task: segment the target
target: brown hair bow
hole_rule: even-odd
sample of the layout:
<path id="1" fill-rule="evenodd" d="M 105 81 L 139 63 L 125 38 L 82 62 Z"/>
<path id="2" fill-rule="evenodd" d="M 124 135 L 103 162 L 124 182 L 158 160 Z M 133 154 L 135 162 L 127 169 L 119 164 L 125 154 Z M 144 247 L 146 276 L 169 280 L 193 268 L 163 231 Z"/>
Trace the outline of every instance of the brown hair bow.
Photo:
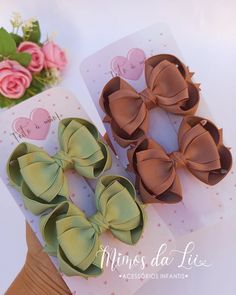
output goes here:
<path id="1" fill-rule="evenodd" d="M 129 164 L 129 168 L 135 172 L 137 177 L 136 180 L 141 195 L 144 202 L 149 203 L 159 202 L 174 203 L 182 200 L 182 192 L 179 178 L 175 170 L 180 167 L 185 167 L 196 177 L 203 182 L 209 185 L 214 185 L 223 179 L 230 169 L 232 165 L 232 157 L 229 149 L 224 146 L 222 142 L 222 130 L 220 130 L 209 120 L 194 116 L 186 116 L 183 120 L 180 126 L 178 136 L 179 150 L 168 154 L 165 151 L 158 143 L 151 139 L 145 139 L 139 143 L 136 147 L 132 148 L 128 151 Z"/>
<path id="2" fill-rule="evenodd" d="M 104 121 L 110 122 L 114 138 L 121 146 L 125 147 L 132 143 L 136 143 L 144 137 L 148 130 L 149 118 L 149 110 L 154 107 L 158 106 L 168 111 L 178 115 L 187 115 L 194 114 L 198 106 L 199 100 L 199 84 L 194 84 L 191 79 L 193 73 L 190 73 L 188 69 L 179 59 L 174 56 L 166 54 L 162 54 L 151 57 L 145 61 L 145 73 L 147 88 L 139 93 L 126 82 L 119 77 L 116 77 L 110 80 L 103 89 L 100 99 L 100 104 L 103 110 L 106 114 Z"/>

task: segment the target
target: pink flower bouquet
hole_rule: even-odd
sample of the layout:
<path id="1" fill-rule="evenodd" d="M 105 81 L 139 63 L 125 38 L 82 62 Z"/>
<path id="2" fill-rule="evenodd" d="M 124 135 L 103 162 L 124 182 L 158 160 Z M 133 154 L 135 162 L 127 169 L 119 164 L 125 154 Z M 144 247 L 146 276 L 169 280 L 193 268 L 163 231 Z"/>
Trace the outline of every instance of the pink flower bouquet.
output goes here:
<path id="1" fill-rule="evenodd" d="M 9 34 L 4 28 L 0 28 L 0 108 L 8 107 L 18 103 L 32 96 L 41 92 L 46 88 L 56 84 L 59 80 L 60 75 L 67 63 L 67 59 L 64 51 L 56 44 L 50 40 L 40 43 L 41 34 L 39 24 L 37 20 L 31 19 L 26 22 L 22 22 L 20 17 L 17 13 L 11 21 L 14 30 Z M 22 30 L 22 34 L 18 34 L 20 29 Z"/>

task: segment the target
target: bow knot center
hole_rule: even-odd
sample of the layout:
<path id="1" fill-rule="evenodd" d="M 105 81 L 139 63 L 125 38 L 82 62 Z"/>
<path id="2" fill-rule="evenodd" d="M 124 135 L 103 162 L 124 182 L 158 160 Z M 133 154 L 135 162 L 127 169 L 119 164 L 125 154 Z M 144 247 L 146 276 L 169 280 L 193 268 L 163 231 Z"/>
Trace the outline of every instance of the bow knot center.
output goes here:
<path id="1" fill-rule="evenodd" d="M 145 89 L 141 92 L 139 93 L 148 110 L 152 109 L 153 108 L 157 105 L 156 97 L 153 93 L 150 88 L 147 88 Z"/>
<path id="2" fill-rule="evenodd" d="M 104 217 L 100 212 L 95 213 L 93 216 L 92 215 L 89 219 L 89 220 L 91 223 L 93 227 L 98 234 L 100 234 L 105 231 L 109 228 L 109 224 L 108 223 Z"/>
<path id="3" fill-rule="evenodd" d="M 69 156 L 68 154 L 63 151 L 60 151 L 56 153 L 53 157 L 54 159 L 58 164 L 64 171 L 69 169 L 73 168 L 73 161 Z"/>
<path id="4" fill-rule="evenodd" d="M 186 165 L 186 161 L 184 156 L 181 152 L 177 151 L 170 153 L 169 156 L 174 163 L 175 167 L 182 167 Z"/>

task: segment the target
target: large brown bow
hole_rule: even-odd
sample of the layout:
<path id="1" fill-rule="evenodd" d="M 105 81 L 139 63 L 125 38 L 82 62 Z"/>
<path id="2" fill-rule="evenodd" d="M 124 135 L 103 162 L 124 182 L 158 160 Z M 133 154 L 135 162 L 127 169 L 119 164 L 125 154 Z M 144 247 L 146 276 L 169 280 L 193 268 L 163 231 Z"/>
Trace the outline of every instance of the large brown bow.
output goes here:
<path id="1" fill-rule="evenodd" d="M 193 73 L 190 73 L 187 67 L 178 59 L 174 56 L 166 54 L 162 54 L 151 57 L 145 61 L 145 73 L 147 88 L 139 93 L 126 82 L 119 77 L 116 77 L 110 80 L 103 89 L 100 99 L 100 104 L 103 110 L 106 114 L 104 121 L 110 122 L 113 134 L 115 139 L 121 146 L 125 147 L 142 139 L 148 131 L 149 118 L 149 110 L 154 107 L 158 106 L 172 113 L 179 115 L 187 115 L 194 114 L 197 108 L 199 101 L 199 84 L 194 84 L 191 79 Z"/>
<path id="2" fill-rule="evenodd" d="M 185 167 L 196 177 L 203 182 L 209 185 L 214 185 L 222 180 L 229 171 L 232 165 L 232 157 L 229 149 L 224 146 L 222 142 L 222 130 L 219 130 L 211 121 L 195 116 L 186 116 L 183 120 L 179 129 L 178 138 L 179 150 L 168 154 L 165 151 L 158 143 L 151 139 L 145 139 L 139 143 L 136 147 L 132 148 L 128 151 L 129 164 L 129 168 L 135 172 L 137 177 L 136 182 L 141 195 L 144 202 L 149 203 L 159 202 L 174 203 L 182 200 L 182 191 L 180 181 L 175 169 L 181 167 Z"/>

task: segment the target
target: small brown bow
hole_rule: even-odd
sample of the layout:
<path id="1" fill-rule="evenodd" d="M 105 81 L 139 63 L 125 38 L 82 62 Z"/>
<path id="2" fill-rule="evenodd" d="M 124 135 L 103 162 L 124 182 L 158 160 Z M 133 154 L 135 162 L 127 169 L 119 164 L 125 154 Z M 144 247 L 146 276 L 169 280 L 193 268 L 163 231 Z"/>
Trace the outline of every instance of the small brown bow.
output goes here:
<path id="1" fill-rule="evenodd" d="M 128 151 L 129 164 L 129 168 L 136 173 L 136 182 L 142 198 L 145 203 L 152 203 L 159 202 L 174 203 L 182 200 L 182 191 L 179 178 L 175 170 L 180 167 L 185 167 L 197 178 L 201 181 L 209 185 L 214 185 L 223 179 L 230 169 L 232 165 L 232 156 L 230 150 L 223 145 L 222 140 L 222 130 L 219 130 L 211 121 L 195 116 L 186 116 L 183 120 L 180 126 L 178 136 L 179 150 L 168 154 L 165 151 L 158 143 L 151 139 L 145 139 L 139 143 L 136 147 L 132 148 Z"/>
<path id="2" fill-rule="evenodd" d="M 189 115 L 195 113 L 199 102 L 199 84 L 194 84 L 191 79 L 193 73 L 190 73 L 187 67 L 178 59 L 174 56 L 166 54 L 162 54 L 151 57 L 145 61 L 145 73 L 147 88 L 139 93 L 126 82 L 119 77 L 116 77 L 110 80 L 103 89 L 100 99 L 100 104 L 103 110 L 106 114 L 104 121 L 110 122 L 114 138 L 121 146 L 125 147 L 133 143 L 137 143 L 140 139 L 144 138 L 148 130 L 149 118 L 149 110 L 157 106 L 177 115 Z"/>

